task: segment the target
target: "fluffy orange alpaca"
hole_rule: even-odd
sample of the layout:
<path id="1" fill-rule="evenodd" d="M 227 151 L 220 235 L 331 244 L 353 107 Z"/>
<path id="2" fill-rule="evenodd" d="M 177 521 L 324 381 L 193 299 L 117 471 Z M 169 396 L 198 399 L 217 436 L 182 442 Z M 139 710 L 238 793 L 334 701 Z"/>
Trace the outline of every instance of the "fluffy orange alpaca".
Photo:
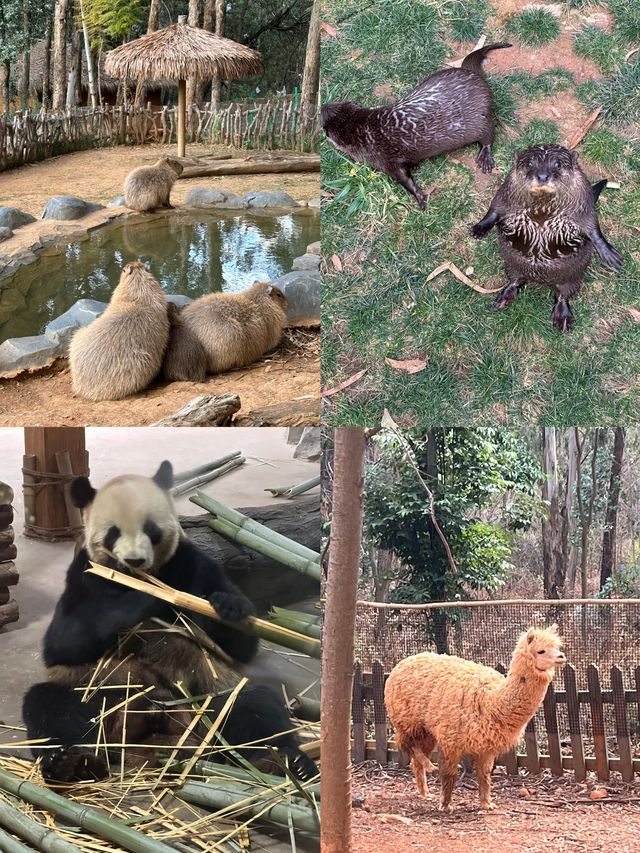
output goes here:
<path id="1" fill-rule="evenodd" d="M 400 662 L 389 675 L 385 689 L 385 703 L 396 732 L 396 745 L 408 754 L 418 789 L 422 795 L 428 796 L 426 773 L 435 769 L 429 758 L 434 748 L 438 747 L 438 764 L 442 787 L 440 810 L 451 812 L 450 801 L 461 757 L 466 754 L 474 758 L 482 808 L 492 809 L 490 777 L 495 757 L 513 747 L 519 740 L 527 723 L 539 707 L 554 676 L 556 666 L 562 666 L 567 659 L 560 649 L 562 642 L 556 624 L 547 629 L 531 628 L 519 637 L 506 677 L 491 668 L 453 656 L 424 653 L 412 656 Z"/>

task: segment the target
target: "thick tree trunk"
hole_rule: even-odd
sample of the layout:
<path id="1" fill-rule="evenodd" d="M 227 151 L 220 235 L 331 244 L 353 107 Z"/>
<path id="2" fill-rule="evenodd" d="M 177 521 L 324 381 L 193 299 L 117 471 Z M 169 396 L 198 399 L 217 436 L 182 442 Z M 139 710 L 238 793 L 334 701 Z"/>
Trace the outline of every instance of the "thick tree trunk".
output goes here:
<path id="1" fill-rule="evenodd" d="M 302 136 L 306 136 L 311 123 L 316 113 L 319 83 L 320 65 L 320 0 L 314 0 L 311 14 L 301 92 L 301 114 Z"/>
<path id="2" fill-rule="evenodd" d="M 78 106 L 82 104 L 82 42 L 81 33 L 74 24 L 72 35 L 71 52 L 71 58 L 66 99 L 66 106 Z"/>
<path id="3" fill-rule="evenodd" d="M 614 443 L 604 530 L 602 544 L 602 552 L 600 570 L 600 588 L 602 589 L 608 579 L 616 570 L 616 549 L 617 519 L 621 488 L 621 477 L 624 453 L 625 439 L 625 428 L 619 426 L 615 431 Z"/>
<path id="4" fill-rule="evenodd" d="M 577 464 L 578 452 L 574 430 L 570 428 L 567 438 L 567 469 L 565 495 L 563 510 L 563 557 L 567 574 L 567 588 L 569 595 L 573 593 L 575 584 L 577 563 L 577 552 L 574 541 L 576 522 L 574 511 L 574 494 L 576 486 Z"/>
<path id="5" fill-rule="evenodd" d="M 6 59 L 2 61 L 0 69 L 0 97 L 2 98 L 3 110 L 4 112 L 8 112 L 10 107 L 10 77 L 11 65 L 9 60 Z"/>
<path id="6" fill-rule="evenodd" d="M 591 458 L 591 475 L 590 494 L 588 507 L 585 507 L 582 489 L 582 464 L 587 454 L 583 455 L 584 439 L 580 439 L 578 427 L 574 431 L 577 448 L 577 477 L 576 481 L 577 499 L 581 528 L 581 550 L 580 561 L 581 597 L 586 599 L 588 590 L 588 568 L 589 536 L 592 522 L 595 497 L 597 483 L 596 468 L 599 439 L 599 429 L 594 430 Z"/>
<path id="7" fill-rule="evenodd" d="M 160 0 L 151 0 L 148 22 L 147 33 L 151 33 L 157 31 L 159 24 Z M 143 107 L 145 103 L 147 88 L 147 84 L 146 80 L 142 79 L 137 82 L 134 100 L 134 107 Z"/>
<path id="8" fill-rule="evenodd" d="M 91 47 L 88 27 L 84 15 L 84 9 L 82 0 L 79 0 L 79 6 L 85 55 L 87 64 L 87 77 L 89 96 L 88 101 L 94 109 L 97 107 L 97 96 L 92 51 Z"/>
<path id="9" fill-rule="evenodd" d="M 23 28 L 22 37 L 25 48 L 23 54 L 23 59 L 19 87 L 19 96 L 21 107 L 24 111 L 29 108 L 30 63 L 31 28 L 31 10 L 28 3 L 23 3 Z"/>
<path id="10" fill-rule="evenodd" d="M 215 0 L 215 32 L 217 35 L 224 36 L 225 26 L 225 19 L 226 5 L 225 0 Z M 213 110 L 219 108 L 221 93 L 221 80 L 217 77 L 213 77 L 211 84 L 211 106 Z"/>
<path id="11" fill-rule="evenodd" d="M 56 0 L 54 12 L 53 47 L 53 110 L 58 111 L 64 110 L 67 83 L 66 74 L 66 39 L 67 21 L 70 9 L 70 0 Z"/>
<path id="12" fill-rule="evenodd" d="M 51 91 L 51 28 L 48 24 L 44 41 L 43 73 L 42 96 L 42 105 L 45 109 L 50 105 Z"/>
<path id="13" fill-rule="evenodd" d="M 362 493 L 364 470 L 365 437 L 362 429 L 335 429 L 333 509 L 328 575 L 326 585 L 323 627 L 321 693 L 321 735 L 323 766 L 323 818 L 321 824 L 321 846 L 323 853 L 342 853 L 351 849 L 350 721 L 354 652 L 354 632 L 362 527 Z"/>
<path id="14" fill-rule="evenodd" d="M 555 428 L 543 428 L 543 468 L 545 479 L 542 489 L 542 497 L 547 506 L 548 518 L 542 522 L 543 555 L 544 571 L 544 591 L 547 598 L 560 598 L 564 592 L 565 580 L 565 572 L 563 560 L 562 535 L 562 524 L 559 509 L 556 440 L 556 433 Z"/>
<path id="15" fill-rule="evenodd" d="M 190 111 L 196 100 L 196 93 L 197 81 L 194 79 L 187 80 L 186 93 L 187 126 L 192 127 L 191 115 Z M 199 0 L 189 0 L 188 11 L 188 24 L 193 27 L 198 27 L 200 22 L 200 4 Z"/>

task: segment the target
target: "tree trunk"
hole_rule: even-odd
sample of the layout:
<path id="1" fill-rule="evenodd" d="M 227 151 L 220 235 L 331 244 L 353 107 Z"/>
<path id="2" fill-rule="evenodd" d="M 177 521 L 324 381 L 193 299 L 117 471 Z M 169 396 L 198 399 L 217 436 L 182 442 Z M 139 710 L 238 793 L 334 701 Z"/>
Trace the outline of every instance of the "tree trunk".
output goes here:
<path id="1" fill-rule="evenodd" d="M 214 28 L 214 22 L 215 18 L 214 9 L 214 4 L 215 0 L 204 0 L 202 28 L 208 32 L 212 32 Z M 197 82 L 195 97 L 195 102 L 201 105 L 204 101 L 204 95 L 208 82 L 204 80 Z"/>
<path id="2" fill-rule="evenodd" d="M 85 20 L 83 2 L 79 0 L 79 9 L 81 18 L 82 32 L 87 65 L 87 73 L 89 97 L 88 101 L 94 109 L 97 107 L 97 96 L 92 53 L 88 28 Z"/>
<path id="3" fill-rule="evenodd" d="M 160 0 L 151 0 L 148 22 L 147 34 L 157 31 L 159 23 Z M 144 78 L 137 82 L 134 100 L 134 107 L 143 107 L 145 104 L 147 88 L 147 82 Z"/>
<path id="4" fill-rule="evenodd" d="M 594 430 L 591 459 L 591 482 L 590 495 L 588 507 L 584 505 L 582 486 L 582 463 L 586 458 L 586 454 L 582 455 L 586 438 L 580 439 L 578 428 L 574 428 L 574 433 L 577 449 L 577 474 L 576 483 L 577 499 L 581 528 L 581 550 L 580 561 L 581 597 L 586 599 L 588 591 L 588 568 L 589 536 L 592 522 L 597 480 L 596 473 L 597 454 L 599 441 L 599 429 Z"/>
<path id="5" fill-rule="evenodd" d="M 571 595 L 575 585 L 577 562 L 577 552 L 574 542 L 574 538 L 576 527 L 576 521 L 574 511 L 574 494 L 576 486 L 577 464 L 578 449 L 574 430 L 570 429 L 567 438 L 567 469 L 565 495 L 563 510 L 563 558 L 567 574 L 567 589 Z"/>
<path id="6" fill-rule="evenodd" d="M 30 66 L 31 26 L 31 12 L 29 2 L 23 2 L 23 29 L 22 36 L 24 48 L 22 66 L 19 87 L 19 97 L 22 110 L 26 110 L 29 108 Z"/>
<path id="7" fill-rule="evenodd" d="M 225 17 L 226 5 L 225 0 L 215 0 L 215 32 L 217 35 L 224 36 L 225 24 Z M 220 78 L 216 76 L 211 80 L 211 106 L 213 110 L 219 108 L 221 93 L 221 82 Z"/>
<path id="8" fill-rule="evenodd" d="M 60 111 L 64 110 L 67 83 L 66 74 L 66 39 L 67 21 L 70 9 L 70 0 L 55 0 L 53 42 L 53 111 Z"/>
<path id="9" fill-rule="evenodd" d="M 11 67 L 10 60 L 6 59 L 2 61 L 0 72 L 1 76 L 0 83 L 0 97 L 2 98 L 3 108 L 3 112 L 8 112 L 10 107 L 10 75 Z"/>
<path id="10" fill-rule="evenodd" d="M 602 552 L 600 570 L 600 588 L 602 589 L 608 579 L 616 571 L 616 548 L 617 518 L 621 487 L 621 478 L 625 440 L 625 428 L 618 426 L 615 430 L 614 443 L 609 488 L 602 545 Z"/>
<path id="11" fill-rule="evenodd" d="M 51 87 L 51 26 L 48 24 L 44 41 L 43 74 L 42 93 L 42 105 L 45 109 L 50 105 Z"/>
<path id="12" fill-rule="evenodd" d="M 301 125 L 303 141 L 316 113 L 319 83 L 320 63 L 320 0 L 314 0 L 311 14 L 301 92 Z"/>
<path id="13" fill-rule="evenodd" d="M 71 62 L 68 80 L 68 85 L 66 99 L 66 106 L 78 106 L 82 105 L 82 45 L 81 32 L 73 23 L 73 27 L 71 49 Z"/>
<path id="14" fill-rule="evenodd" d="M 190 129 L 193 125 L 191 113 L 191 108 L 194 104 L 196 100 L 196 95 L 197 81 L 194 79 L 187 79 L 186 95 L 187 125 Z M 199 0 L 189 0 L 188 11 L 188 18 L 187 23 L 193 27 L 198 27 L 200 20 L 200 4 Z"/>
<path id="15" fill-rule="evenodd" d="M 555 428 L 543 428 L 543 468 L 545 479 L 542 489 L 542 497 L 547 506 L 548 517 L 542 523 L 544 578 L 544 589 L 545 597 L 555 599 L 560 598 L 564 592 L 565 578 L 562 543 L 562 522 L 559 509 L 556 440 L 556 433 Z"/>
<path id="16" fill-rule="evenodd" d="M 354 655 L 354 631 L 363 516 L 362 499 L 365 442 L 364 431 L 358 428 L 335 429 L 333 513 L 328 573 L 326 584 L 323 626 L 321 692 L 321 735 L 323 766 L 323 818 L 321 824 L 321 845 L 323 853 L 342 853 L 351 849 L 350 718 Z"/>

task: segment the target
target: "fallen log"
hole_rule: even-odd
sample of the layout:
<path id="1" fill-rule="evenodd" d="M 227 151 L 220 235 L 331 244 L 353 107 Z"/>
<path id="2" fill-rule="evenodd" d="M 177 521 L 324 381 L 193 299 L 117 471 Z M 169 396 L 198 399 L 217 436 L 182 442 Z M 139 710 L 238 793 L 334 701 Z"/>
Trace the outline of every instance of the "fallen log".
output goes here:
<path id="1" fill-rule="evenodd" d="M 233 420 L 235 426 L 315 426 L 319 424 L 320 410 L 320 402 L 318 398 L 286 401 L 255 409 L 245 414 L 241 414 Z"/>
<path id="2" fill-rule="evenodd" d="M 308 155 L 294 155 L 284 156 L 260 155 L 228 160 L 203 162 L 198 165 L 186 166 L 179 178 L 184 179 L 220 175 L 301 172 L 320 172 L 320 156 L 315 154 Z"/>
<path id="3" fill-rule="evenodd" d="M 191 400 L 175 412 L 156 422 L 151 426 L 222 426 L 228 424 L 232 416 L 240 409 L 241 403 L 240 398 L 236 395 L 231 394 L 225 395 L 210 395 L 204 394 Z"/>

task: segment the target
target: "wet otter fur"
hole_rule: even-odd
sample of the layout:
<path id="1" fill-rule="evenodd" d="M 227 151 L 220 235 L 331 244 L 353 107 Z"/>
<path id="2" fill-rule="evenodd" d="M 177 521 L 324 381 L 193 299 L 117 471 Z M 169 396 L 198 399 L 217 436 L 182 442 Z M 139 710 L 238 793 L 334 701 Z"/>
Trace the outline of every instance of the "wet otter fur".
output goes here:
<path id="1" fill-rule="evenodd" d="M 167 302 L 167 309 L 170 326 L 169 341 L 164 357 L 162 372 L 163 377 L 169 381 L 189 381 L 200 382 L 205 380 L 207 368 L 207 354 L 203 345 L 190 328 L 186 326 L 176 305 L 171 302 Z"/>
<path id="2" fill-rule="evenodd" d="M 144 263 L 131 261 L 123 267 L 119 283 L 115 289 L 106 311 L 89 325 L 78 330 L 71 340 L 69 358 L 74 393 L 91 400 L 117 400 L 145 389 L 160 371 L 169 335 L 169 322 L 164 291 Z"/>
<path id="3" fill-rule="evenodd" d="M 207 352 L 207 369 L 209 373 L 218 373 L 251 364 L 279 343 L 286 323 L 287 311 L 287 301 L 282 291 L 270 283 L 256 282 L 252 287 L 240 293 L 216 293 L 199 298 L 184 308 L 181 317 L 182 321 L 198 338 Z"/>
<path id="4" fill-rule="evenodd" d="M 170 199 L 171 190 L 175 182 L 182 173 L 183 169 L 182 165 L 172 158 L 162 157 L 152 166 L 141 166 L 129 173 L 124 184 L 125 206 L 138 211 L 150 211 L 162 207 L 171 208 Z"/>
<path id="5" fill-rule="evenodd" d="M 425 195 L 412 179 L 412 171 L 424 160 L 476 142 L 482 145 L 476 161 L 484 173 L 491 172 L 494 164 L 491 150 L 494 134 L 491 91 L 485 79 L 482 64 L 488 53 L 496 49 L 511 47 L 509 43 L 494 43 L 472 52 L 464 59 L 461 67 L 440 70 L 428 77 L 409 93 L 389 107 L 363 108 L 352 102 L 333 102 L 321 107 L 321 122 L 325 133 L 337 148 L 355 160 L 366 163 L 389 175 L 415 197 L 421 209 L 425 207 Z"/>
<path id="6" fill-rule="evenodd" d="M 554 144 L 541 144 L 516 153 L 514 166 L 496 194 L 486 215 L 470 231 L 475 239 L 484 238 L 495 224 L 498 230 L 498 241 L 505 263 L 509 283 L 498 295 L 491 306 L 497 310 L 505 308 L 516 299 L 519 289 L 526 281 L 549 284 L 555 289 L 555 300 L 551 316 L 554 326 L 560 331 L 573 329 L 575 321 L 568 299 L 580 289 L 594 248 L 608 267 L 616 271 L 622 267 L 621 255 L 602 235 L 596 213 L 596 201 L 607 181 L 601 181 L 593 187 L 579 165 L 577 152 Z"/>

